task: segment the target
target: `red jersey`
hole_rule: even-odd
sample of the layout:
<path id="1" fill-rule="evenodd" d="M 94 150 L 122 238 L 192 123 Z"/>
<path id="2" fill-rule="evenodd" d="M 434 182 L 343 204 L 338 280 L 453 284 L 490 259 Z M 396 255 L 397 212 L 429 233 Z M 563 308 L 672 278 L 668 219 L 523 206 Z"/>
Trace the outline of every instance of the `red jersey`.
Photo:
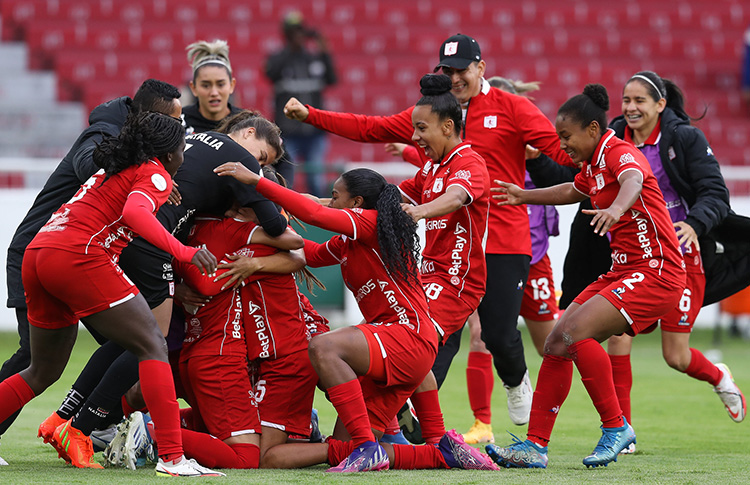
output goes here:
<path id="1" fill-rule="evenodd" d="M 464 140 L 470 142 L 474 150 L 484 158 L 490 178 L 510 182 L 523 188 L 525 177 L 525 145 L 529 144 L 539 149 L 558 163 L 572 165 L 569 156 L 561 150 L 558 137 L 552 124 L 536 106 L 525 97 L 514 95 L 492 87 L 484 80 L 480 93 L 471 99 L 466 110 Z M 413 107 L 395 115 L 387 116 L 370 116 L 322 111 L 308 106 L 310 112 L 305 122 L 325 130 L 356 141 L 367 142 L 398 142 L 411 144 L 413 131 L 411 114 Z M 490 254 L 531 254 L 531 246 L 528 215 L 525 206 L 500 206 L 491 203 L 489 214 L 489 229 L 486 252 Z"/>
<path id="2" fill-rule="evenodd" d="M 443 285 L 455 288 L 458 296 L 476 307 L 486 291 L 486 265 L 484 251 L 487 234 L 487 217 L 489 209 L 490 179 L 483 159 L 466 143 L 460 143 L 439 164 L 425 158 L 423 152 L 419 152 L 425 162 L 422 170 L 417 173 L 414 178 L 402 182 L 399 187 L 403 195 L 416 205 L 428 203 L 443 195 L 450 186 L 458 186 L 468 194 L 468 200 L 464 206 L 446 215 L 426 219 L 426 244 L 423 250 L 421 273 L 426 284 L 437 278 L 441 279 Z"/>
<path id="3" fill-rule="evenodd" d="M 261 178 L 257 186 L 258 191 L 272 200 L 283 201 L 285 209 L 302 220 L 327 230 L 340 233 L 322 245 L 307 240 L 304 248 L 308 266 L 315 267 L 340 264 L 344 282 L 353 294 L 366 321 L 376 325 L 401 324 L 420 334 L 422 338 L 437 345 L 437 336 L 435 328 L 429 316 L 427 304 L 418 273 L 418 283 L 413 285 L 390 274 L 381 258 L 377 234 L 377 210 L 351 209 L 340 210 L 324 207 L 295 192 Z"/>
<path id="4" fill-rule="evenodd" d="M 629 170 L 639 171 L 643 178 L 641 194 L 633 205 L 610 230 L 613 266 L 612 271 L 628 271 L 639 266 L 658 270 L 660 275 L 662 270 L 684 272 L 684 266 L 677 238 L 660 190 L 646 158 L 636 147 L 616 137 L 614 131 L 610 129 L 602 138 L 594 152 L 592 160 L 584 163 L 580 172 L 575 178 L 574 185 L 577 190 L 591 198 L 594 209 L 604 209 L 610 207 L 620 190 L 618 178 L 621 174 Z"/>
<path id="5" fill-rule="evenodd" d="M 30 244 L 28 248 L 53 247 L 77 253 L 91 254 L 98 249 L 104 251 L 113 258 L 117 257 L 125 246 L 137 235 L 123 220 L 123 210 L 129 198 L 136 194 L 146 198 L 150 203 L 152 216 L 167 199 L 172 189 L 172 178 L 159 162 L 152 160 L 130 167 L 108 178 L 101 169 L 84 183 L 74 197 L 60 207 L 50 218 Z"/>

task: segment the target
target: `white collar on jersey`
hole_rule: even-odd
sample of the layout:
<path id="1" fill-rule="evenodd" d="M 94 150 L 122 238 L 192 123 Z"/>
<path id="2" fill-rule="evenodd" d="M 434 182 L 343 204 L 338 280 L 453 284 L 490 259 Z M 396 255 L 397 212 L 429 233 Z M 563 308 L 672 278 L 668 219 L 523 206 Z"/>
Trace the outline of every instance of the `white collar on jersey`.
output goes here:
<path id="1" fill-rule="evenodd" d="M 482 84 L 481 93 L 486 95 L 487 94 L 489 93 L 491 86 L 488 81 L 483 78 L 482 79 Z"/>
<path id="2" fill-rule="evenodd" d="M 604 150 L 608 141 L 612 138 L 615 134 L 614 130 L 608 129 L 605 133 L 603 142 L 601 142 L 601 147 L 596 159 L 598 164 L 603 167 L 605 165 L 604 158 Z"/>

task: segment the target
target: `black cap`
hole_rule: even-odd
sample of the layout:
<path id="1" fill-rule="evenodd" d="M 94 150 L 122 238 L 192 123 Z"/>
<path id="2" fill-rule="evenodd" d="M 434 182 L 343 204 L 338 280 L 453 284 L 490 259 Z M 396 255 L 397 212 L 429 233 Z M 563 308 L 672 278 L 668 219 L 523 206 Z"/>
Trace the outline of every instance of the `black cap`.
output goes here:
<path id="1" fill-rule="evenodd" d="M 465 69 L 473 62 L 481 61 L 481 53 L 479 45 L 476 40 L 466 35 L 459 33 L 449 38 L 442 43 L 439 54 L 440 58 L 440 62 L 435 68 L 435 72 L 442 67 L 448 67 L 458 69 Z"/>

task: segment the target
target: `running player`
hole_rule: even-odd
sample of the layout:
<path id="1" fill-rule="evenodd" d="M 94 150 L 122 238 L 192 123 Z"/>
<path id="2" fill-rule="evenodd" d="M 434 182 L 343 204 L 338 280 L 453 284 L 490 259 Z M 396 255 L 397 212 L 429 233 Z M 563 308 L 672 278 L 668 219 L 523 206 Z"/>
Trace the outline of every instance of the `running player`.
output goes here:
<path id="1" fill-rule="evenodd" d="M 504 466 L 545 468 L 547 464 L 547 446 L 556 417 L 570 389 L 574 362 L 602 422 L 602 437 L 592 453 L 582 461 L 587 467 L 605 465 L 617 458 L 617 454 L 635 440 L 635 433 L 623 416 L 616 397 L 609 358 L 599 343 L 612 335 L 627 332 L 634 335 L 646 329 L 654 320 L 674 307 L 680 299 L 685 281 L 685 272 L 679 245 L 655 178 L 646 159 L 638 149 L 614 136 L 614 132 L 606 128 L 606 110 L 610 107 L 605 87 L 589 83 L 581 94 L 569 99 L 558 111 L 556 126 L 561 146 L 581 169 L 574 182 L 543 189 L 523 190 L 515 185 L 498 181 L 500 187 L 492 189 L 499 204 L 561 204 L 577 202 L 588 196 L 592 199 L 593 230 L 602 237 L 611 232 L 612 270 L 587 287 L 566 311 L 546 340 L 544 356 L 533 401 L 527 439 L 503 448 L 487 444 L 487 451 L 497 463 Z"/>
<path id="2" fill-rule="evenodd" d="M 641 71 L 632 76 L 624 86 L 622 101 L 622 115 L 614 119 L 610 125 L 616 135 L 638 147 L 649 162 L 658 182 L 680 242 L 687 273 L 687 284 L 678 305 L 656 321 L 661 328 L 663 357 L 669 366 L 694 378 L 710 383 L 724 404 L 731 419 L 740 423 L 747 413 L 744 395 L 734 383 L 731 373 L 725 364 L 713 364 L 700 351 L 689 346 L 690 333 L 703 303 L 706 283 L 698 239 L 720 224 L 730 210 L 729 195 L 718 164 L 702 132 L 690 124 L 690 118 L 685 111 L 683 94 L 677 85 L 651 71 Z M 632 383 L 630 360 L 632 337 L 625 335 L 609 337 L 608 348 L 613 369 L 615 386 L 624 415 L 630 422 L 630 390 Z"/>
<path id="3" fill-rule="evenodd" d="M 82 186 L 78 193 L 54 214 L 26 249 L 23 272 L 31 331 L 32 359 L 30 367 L 0 383 L 0 419 L 6 418 L 56 381 L 64 369 L 76 337 L 78 319 L 85 320 L 103 335 L 134 352 L 138 357 L 143 392 L 157 426 L 156 433 L 163 444 L 156 469 L 157 476 L 223 476 L 184 458 L 179 432 L 179 411 L 161 334 L 144 298 L 116 264 L 117 256 L 137 231 L 182 261 L 189 261 L 205 272 L 214 273 L 217 259 L 207 250 L 183 246 L 159 224 L 154 215 L 171 193 L 173 176 L 182 163 L 185 144 L 181 124 L 171 117 L 155 113 L 144 113 L 130 118 L 118 137 L 104 140 L 94 151 L 93 160 L 102 169 Z M 102 468 L 92 462 L 91 440 L 79 440 L 80 434 L 70 427 L 70 421 L 65 421 L 55 431 L 53 437 L 59 451 L 70 460 L 69 454 L 87 454 L 89 459 L 87 467 Z M 81 284 L 89 289 L 84 296 L 80 291 Z M 69 285 L 72 278 L 78 285 Z"/>
<path id="4" fill-rule="evenodd" d="M 491 87 L 483 78 L 486 66 L 476 40 L 463 34 L 457 34 L 447 39 L 440 47 L 440 61 L 436 67 L 452 79 L 452 92 L 461 104 L 465 121 L 462 138 L 471 141 L 473 149 L 484 158 L 491 179 L 503 179 L 522 186 L 524 180 L 525 150 L 527 143 L 538 148 L 559 163 L 570 164 L 570 159 L 560 148 L 552 125 L 542 112 L 527 99 Z M 483 338 L 493 357 L 498 374 L 508 387 L 511 420 L 518 425 L 528 422 L 532 390 L 525 362 L 521 335 L 517 328 L 517 319 L 528 274 L 531 251 L 527 212 L 524 207 L 490 205 L 486 254 L 487 279 L 486 294 L 479 307 Z M 293 97 L 284 109 L 287 116 L 356 141 L 412 143 L 412 107 L 395 115 L 383 117 L 330 112 L 303 105 Z M 433 370 L 438 382 L 443 381 L 456 350 L 442 346 Z"/>

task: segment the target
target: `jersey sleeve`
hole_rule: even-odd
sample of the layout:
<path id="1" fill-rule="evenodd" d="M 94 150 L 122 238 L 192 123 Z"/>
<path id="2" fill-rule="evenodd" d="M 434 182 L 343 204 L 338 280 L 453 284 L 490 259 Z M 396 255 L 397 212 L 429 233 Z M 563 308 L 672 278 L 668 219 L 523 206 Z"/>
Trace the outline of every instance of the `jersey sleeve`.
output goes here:
<path id="1" fill-rule="evenodd" d="M 642 179 L 645 179 L 644 167 L 640 163 L 649 163 L 638 149 L 632 146 L 632 150 L 622 144 L 612 150 L 608 155 L 606 162 L 607 169 L 618 179 L 624 172 L 632 170 L 638 171 L 641 175 Z"/>
<path id="2" fill-rule="evenodd" d="M 308 106 L 309 114 L 305 122 L 321 129 L 355 141 L 375 143 L 397 142 L 411 144 L 411 137 L 413 133 L 411 114 L 413 107 L 395 115 L 387 116 L 370 116 L 321 110 Z"/>
<path id="3" fill-rule="evenodd" d="M 356 227 L 352 216 L 345 211 L 326 207 L 294 191 L 281 186 L 265 179 L 261 179 L 256 187 L 260 193 L 284 206 L 285 209 L 302 221 L 330 231 L 356 238 Z"/>
<path id="4" fill-rule="evenodd" d="M 313 267 L 320 267 L 340 264 L 343 259 L 343 250 L 345 243 L 345 236 L 336 236 L 322 244 L 309 240 L 305 240 L 304 251 L 308 266 Z"/>
<path id="5" fill-rule="evenodd" d="M 424 180 L 423 171 L 420 170 L 413 178 L 405 180 L 398 185 L 398 187 L 402 194 L 413 204 L 418 205 L 422 203 L 422 188 L 424 185 Z"/>
<path id="6" fill-rule="evenodd" d="M 422 168 L 426 161 L 424 157 L 420 156 L 420 150 L 416 146 L 412 145 L 407 145 L 404 149 L 402 153 L 402 159 L 415 166 L 415 167 Z"/>
<path id="7" fill-rule="evenodd" d="M 515 124 L 521 131 L 524 142 L 538 149 L 559 164 L 570 166 L 575 166 L 570 158 L 560 147 L 560 143 L 554 127 L 547 117 L 543 114 L 539 108 L 526 98 L 522 97 L 514 97 L 515 103 L 514 108 Z"/>
<path id="8" fill-rule="evenodd" d="M 488 189 L 486 185 L 487 180 L 484 175 L 486 168 L 483 168 L 484 164 L 484 160 L 478 155 L 462 158 L 448 178 L 445 183 L 446 189 L 451 186 L 456 185 L 465 190 L 468 195 L 468 199 L 465 204 L 466 206 L 481 197 Z"/>
<path id="9" fill-rule="evenodd" d="M 580 172 L 575 175 L 573 182 L 574 188 L 586 197 L 590 197 L 590 188 L 589 183 L 587 178 L 584 174 L 587 169 L 586 163 L 582 168 Z"/>

